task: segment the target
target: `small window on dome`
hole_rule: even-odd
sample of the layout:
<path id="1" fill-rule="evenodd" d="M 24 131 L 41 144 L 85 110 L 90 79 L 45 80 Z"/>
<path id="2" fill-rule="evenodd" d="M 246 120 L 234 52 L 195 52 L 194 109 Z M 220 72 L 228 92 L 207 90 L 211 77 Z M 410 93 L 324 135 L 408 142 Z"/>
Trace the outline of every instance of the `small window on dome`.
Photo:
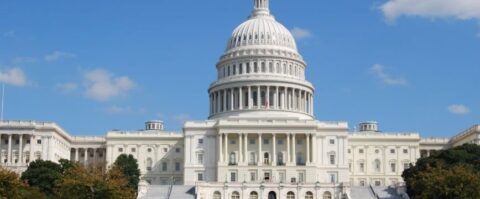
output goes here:
<path id="1" fill-rule="evenodd" d="M 271 73 L 275 72 L 274 71 L 273 63 L 271 61 L 269 64 L 269 72 Z"/>
<path id="2" fill-rule="evenodd" d="M 243 74 L 243 64 L 240 64 L 238 65 L 239 69 L 239 74 Z"/>
<path id="3" fill-rule="evenodd" d="M 257 62 L 254 62 L 254 73 L 258 73 L 258 67 Z"/>
<path id="4" fill-rule="evenodd" d="M 236 65 L 233 65 L 233 75 L 236 75 L 237 67 Z"/>
<path id="5" fill-rule="evenodd" d="M 261 38 L 263 41 L 264 37 L 264 34 L 262 33 Z"/>
<path id="6" fill-rule="evenodd" d="M 239 35 L 237 38 L 238 43 L 239 42 L 241 41 L 241 37 Z"/>
<path id="7" fill-rule="evenodd" d="M 250 64 L 248 63 L 246 63 L 246 72 L 247 74 L 250 73 Z"/>
<path id="8" fill-rule="evenodd" d="M 258 40 L 258 34 L 255 34 L 255 40 Z"/>
<path id="9" fill-rule="evenodd" d="M 262 72 L 265 73 L 266 71 L 266 69 L 265 62 L 262 62 L 261 64 L 262 68 Z"/>
<path id="10" fill-rule="evenodd" d="M 249 40 L 252 40 L 252 35 L 249 35 Z"/>

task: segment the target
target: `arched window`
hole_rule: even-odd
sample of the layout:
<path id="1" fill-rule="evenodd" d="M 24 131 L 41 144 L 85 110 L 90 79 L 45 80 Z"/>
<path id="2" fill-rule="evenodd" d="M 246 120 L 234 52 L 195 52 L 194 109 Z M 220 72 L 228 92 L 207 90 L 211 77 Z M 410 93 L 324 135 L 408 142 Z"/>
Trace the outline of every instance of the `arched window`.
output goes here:
<path id="1" fill-rule="evenodd" d="M 287 199 L 295 199 L 295 194 L 294 193 L 290 191 L 290 192 L 287 193 Z"/>
<path id="2" fill-rule="evenodd" d="M 250 165 L 254 165 L 256 162 L 255 152 L 251 152 L 249 157 L 250 159 L 249 158 L 249 163 Z"/>
<path id="3" fill-rule="evenodd" d="M 313 193 L 309 191 L 309 192 L 306 193 L 305 198 L 306 199 L 313 199 Z"/>
<path id="4" fill-rule="evenodd" d="M 324 192 L 323 197 L 323 199 L 332 199 L 332 194 L 331 193 L 327 191 L 328 192 Z"/>
<path id="5" fill-rule="evenodd" d="M 280 166 L 285 164 L 283 158 L 283 153 L 282 152 L 278 152 L 277 157 L 278 165 L 280 165 Z"/>
<path id="6" fill-rule="evenodd" d="M 146 163 L 146 169 L 147 171 L 151 171 L 152 169 L 152 159 L 151 158 L 147 158 Z"/>
<path id="7" fill-rule="evenodd" d="M 232 193 L 231 199 L 240 199 L 240 194 L 239 193 L 235 191 L 235 192 Z"/>
<path id="8" fill-rule="evenodd" d="M 221 199 L 221 193 L 219 191 L 215 191 L 217 192 L 214 192 L 213 197 L 213 199 Z"/>
<path id="9" fill-rule="evenodd" d="M 250 193 L 249 199 L 258 199 L 258 193 L 254 191 Z"/>
<path id="10" fill-rule="evenodd" d="M 381 170 L 381 164 L 380 160 L 376 159 L 374 162 L 374 166 L 375 172 L 380 172 Z"/>

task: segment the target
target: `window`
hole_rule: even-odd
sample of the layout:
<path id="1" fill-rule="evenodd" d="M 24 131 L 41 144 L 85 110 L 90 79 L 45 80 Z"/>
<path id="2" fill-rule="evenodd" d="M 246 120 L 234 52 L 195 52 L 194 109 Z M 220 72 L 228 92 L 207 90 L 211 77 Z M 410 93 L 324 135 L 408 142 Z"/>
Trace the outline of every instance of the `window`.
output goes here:
<path id="1" fill-rule="evenodd" d="M 233 151 L 230 155 L 229 160 L 229 164 L 232 165 L 236 165 L 236 155 Z"/>
<path id="2" fill-rule="evenodd" d="M 332 199 L 332 194 L 331 193 L 327 191 L 328 192 L 324 192 L 323 197 L 323 199 Z"/>
<path id="3" fill-rule="evenodd" d="M 118 148 L 118 152 L 121 152 L 119 153 L 123 152 L 123 148 Z"/>
<path id="4" fill-rule="evenodd" d="M 351 153 L 351 149 L 349 149 L 347 151 L 349 155 Z"/>
<path id="5" fill-rule="evenodd" d="M 360 181 L 360 186 L 365 186 L 365 181 L 363 180 Z"/>
<path id="6" fill-rule="evenodd" d="M 352 172 L 352 163 L 349 163 L 349 172 Z"/>
<path id="7" fill-rule="evenodd" d="M 203 154 L 199 153 L 198 155 L 197 153 L 197 161 L 199 164 L 203 164 Z"/>
<path id="8" fill-rule="evenodd" d="M 297 140 L 297 145 L 302 145 L 303 143 L 303 141 L 301 140 Z"/>
<path id="9" fill-rule="evenodd" d="M 408 153 L 408 149 L 403 149 L 403 153 L 406 154 Z"/>
<path id="10" fill-rule="evenodd" d="M 204 178 L 203 173 L 197 173 L 197 181 L 202 181 L 204 180 L 203 176 Z"/>
<path id="11" fill-rule="evenodd" d="M 252 165 L 256 163 L 255 152 L 251 152 L 249 158 L 250 156 L 249 163 L 251 165 Z"/>
<path id="12" fill-rule="evenodd" d="M 330 182 L 332 183 L 336 183 L 336 174 L 332 174 L 334 173 L 330 174 Z"/>
<path id="13" fill-rule="evenodd" d="M 249 144 L 254 145 L 255 143 L 255 139 L 250 139 L 249 142 Z"/>
<path id="14" fill-rule="evenodd" d="M 408 169 L 409 167 L 409 163 L 404 163 L 404 170 Z"/>
<path id="15" fill-rule="evenodd" d="M 26 144 L 30 144 L 30 140 L 26 140 Z"/>
<path id="16" fill-rule="evenodd" d="M 268 145 L 270 143 L 269 140 L 270 139 L 264 139 L 263 142 L 263 144 Z"/>
<path id="17" fill-rule="evenodd" d="M 230 140 L 230 144 L 235 145 L 236 144 L 236 140 Z"/>
<path id="18" fill-rule="evenodd" d="M 230 181 L 232 182 L 236 182 L 237 180 L 236 176 L 236 172 L 231 172 L 230 175 Z"/>
<path id="19" fill-rule="evenodd" d="M 15 144 L 18 145 L 19 145 L 19 140 L 15 140 Z"/>
<path id="20" fill-rule="evenodd" d="M 295 199 L 295 194 L 294 193 L 290 191 L 290 192 L 287 193 L 287 199 Z"/>
<path id="21" fill-rule="evenodd" d="M 176 149 L 176 153 L 180 153 L 181 149 L 177 147 Z"/>
<path id="22" fill-rule="evenodd" d="M 203 144 L 204 140 L 202 139 L 198 139 L 198 144 L 201 145 Z"/>
<path id="23" fill-rule="evenodd" d="M 134 153 L 132 152 L 136 152 L 136 148 L 131 148 L 131 152 Z"/>
<path id="24" fill-rule="evenodd" d="M 394 163 L 392 163 L 390 164 L 391 168 L 391 172 L 396 172 L 396 164 Z"/>
<path id="25" fill-rule="evenodd" d="M 335 154 L 330 154 L 329 158 L 330 156 L 330 164 L 333 165 L 335 164 Z"/>
<path id="26" fill-rule="evenodd" d="M 381 186 L 381 182 L 377 180 L 377 181 L 374 182 L 374 185 L 377 186 Z"/>
<path id="27" fill-rule="evenodd" d="M 250 172 L 250 181 L 252 182 L 256 181 L 256 172 Z"/>
<path id="28" fill-rule="evenodd" d="M 168 152 L 168 148 L 164 147 L 166 148 L 163 148 L 163 152 L 166 153 Z"/>
<path id="29" fill-rule="evenodd" d="M 42 144 L 42 140 L 38 139 L 40 140 L 37 140 L 37 144 Z M 6 141 L 6 144 L 8 144 L 8 141 Z"/>
<path id="30" fill-rule="evenodd" d="M 232 195 L 231 199 L 240 199 L 240 194 L 239 193 L 235 191 L 235 192 L 232 193 Z"/>
<path id="31" fill-rule="evenodd" d="M 364 172 L 364 163 L 360 163 L 359 166 L 359 168 L 360 172 Z"/>
<path id="32" fill-rule="evenodd" d="M 364 150 L 363 149 L 359 149 L 359 153 L 362 154 L 364 153 Z"/>
<path id="33" fill-rule="evenodd" d="M 271 176 L 270 178 L 270 173 L 269 172 L 265 172 L 264 175 L 264 181 L 266 182 L 270 182 Z"/>
<path id="34" fill-rule="evenodd" d="M 162 171 L 167 171 L 168 168 L 166 167 L 168 166 L 167 163 L 168 162 L 162 162 Z"/>
<path id="35" fill-rule="evenodd" d="M 313 193 L 311 192 L 307 192 L 305 196 L 305 199 L 313 199 Z"/>
<path id="36" fill-rule="evenodd" d="M 302 183 L 303 181 L 304 183 L 304 173 L 303 172 L 299 172 L 298 175 L 298 182 Z"/>
<path id="37" fill-rule="evenodd" d="M 175 165 L 175 169 L 176 171 L 180 171 L 180 162 L 176 162 Z"/>
<path id="38" fill-rule="evenodd" d="M 380 159 L 379 161 L 378 159 L 374 161 L 374 167 L 376 172 L 380 172 L 381 170 L 381 164 Z"/>
<path id="39" fill-rule="evenodd" d="M 393 154 L 395 153 L 395 149 L 390 149 L 390 153 Z"/>
<path id="40" fill-rule="evenodd" d="M 284 165 L 283 154 L 284 153 L 280 152 L 277 154 L 277 164 L 280 166 Z"/>
<path id="41" fill-rule="evenodd" d="M 281 139 L 280 138 L 277 142 L 278 145 L 283 145 L 284 141 Z"/>
<path id="42" fill-rule="evenodd" d="M 221 199 L 221 193 L 217 191 L 215 193 L 214 191 L 213 198 L 214 199 Z"/>
<path id="43" fill-rule="evenodd" d="M 249 199 L 258 199 L 258 193 L 254 191 L 250 193 Z"/>
<path id="44" fill-rule="evenodd" d="M 147 152 L 152 152 L 152 150 L 153 149 L 149 148 L 148 147 Z"/>
<path id="45" fill-rule="evenodd" d="M 264 164 L 269 165 L 270 163 L 269 153 L 264 153 L 264 162 L 263 160 Z"/>
<path id="46" fill-rule="evenodd" d="M 146 169 L 147 171 L 151 171 L 152 169 L 152 160 L 153 159 L 149 158 L 147 160 L 147 165 Z"/>
<path id="47" fill-rule="evenodd" d="M 379 152 L 378 148 L 377 150 L 376 148 L 375 153 L 378 154 Z"/>
<path id="48" fill-rule="evenodd" d="M 330 139 L 329 142 L 331 144 L 335 144 L 335 140 L 334 139 Z"/>

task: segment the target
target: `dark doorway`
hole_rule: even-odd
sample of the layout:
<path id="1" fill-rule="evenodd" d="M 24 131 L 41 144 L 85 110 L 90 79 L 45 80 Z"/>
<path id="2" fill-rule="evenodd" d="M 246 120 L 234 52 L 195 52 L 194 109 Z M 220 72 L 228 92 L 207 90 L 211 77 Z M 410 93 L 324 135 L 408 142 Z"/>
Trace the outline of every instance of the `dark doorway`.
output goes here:
<path id="1" fill-rule="evenodd" d="M 272 192 L 269 192 L 268 197 L 268 199 L 277 199 L 276 194 L 274 191 L 270 191 Z"/>

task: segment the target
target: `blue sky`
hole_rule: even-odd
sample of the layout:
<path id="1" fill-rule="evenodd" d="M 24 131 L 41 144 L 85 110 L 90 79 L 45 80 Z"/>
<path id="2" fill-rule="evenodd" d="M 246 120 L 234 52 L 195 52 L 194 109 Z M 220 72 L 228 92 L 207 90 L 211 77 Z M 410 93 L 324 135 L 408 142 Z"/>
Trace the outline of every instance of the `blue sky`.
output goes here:
<path id="1" fill-rule="evenodd" d="M 252 1 L 231 1 L 211 0 L 199 1 L 177 0 L 133 1 L 129 0 L 99 1 L 88 0 L 82 1 L 20 1 L 6 0 L 0 2 L 0 81 L 6 83 L 5 119 L 55 121 L 73 135 L 103 135 L 110 129 L 142 129 L 144 120 L 163 119 L 168 130 L 180 130 L 184 120 L 205 120 L 208 115 L 208 85 L 216 79 L 215 64 L 224 49 L 230 34 L 251 12 Z M 287 1 L 271 0 L 271 10 L 278 20 L 294 32 L 300 50 L 308 64 L 307 77 L 316 87 L 315 111 L 317 119 L 331 121 L 348 121 L 351 127 L 364 120 L 378 120 L 384 131 L 401 131 L 418 132 L 425 136 L 451 136 L 479 122 L 480 114 L 480 2 L 469 0 L 415 0 L 347 1 L 303 0 Z"/>

